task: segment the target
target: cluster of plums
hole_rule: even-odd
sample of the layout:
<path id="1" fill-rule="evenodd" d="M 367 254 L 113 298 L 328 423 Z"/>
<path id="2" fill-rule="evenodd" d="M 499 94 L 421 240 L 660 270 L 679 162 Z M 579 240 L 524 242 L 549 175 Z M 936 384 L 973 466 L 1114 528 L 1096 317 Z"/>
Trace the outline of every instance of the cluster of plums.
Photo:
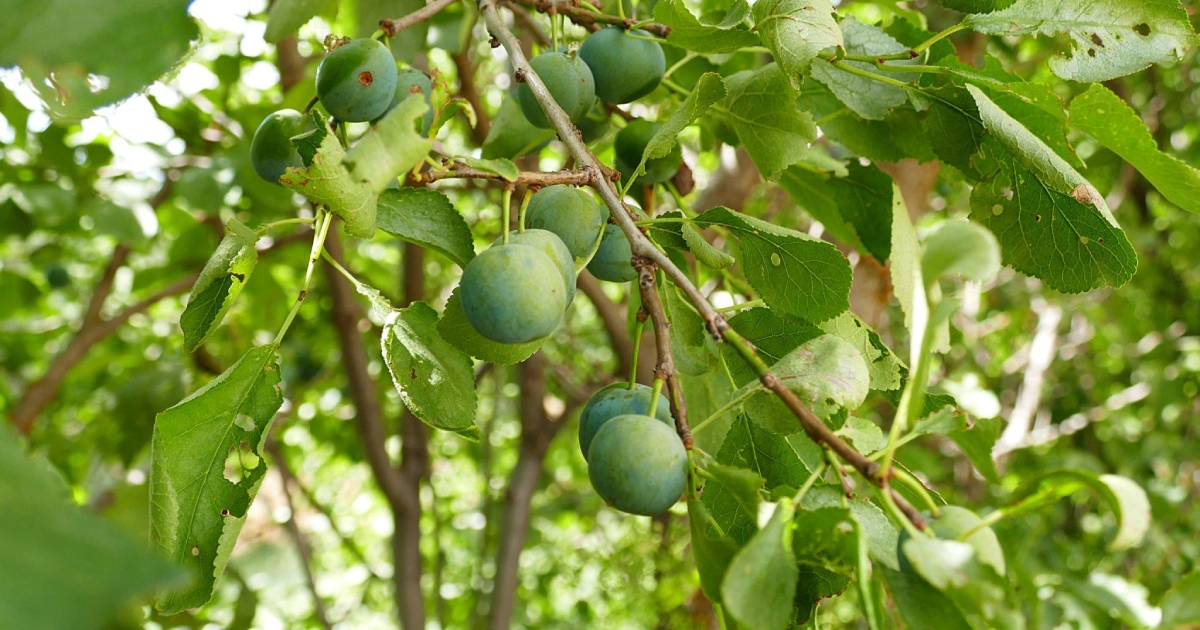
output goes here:
<path id="1" fill-rule="evenodd" d="M 428 106 L 432 89 L 431 77 L 414 68 L 398 69 L 396 61 L 388 47 L 379 40 L 364 38 L 349 41 L 328 52 L 317 69 L 316 88 L 318 99 L 333 118 L 345 122 L 376 122 L 415 92 L 423 93 Z M 292 109 L 282 109 L 267 116 L 257 129 L 251 144 L 251 162 L 257 174 L 266 181 L 277 183 L 288 167 L 301 167 L 302 161 L 290 139 L 311 128 L 312 122 L 308 117 Z M 430 107 L 422 120 L 424 131 L 432 124 L 433 112 Z"/>
<path id="2" fill-rule="evenodd" d="M 593 395 L 583 409 L 579 421 L 579 443 L 588 465 L 590 480 L 597 493 L 611 506 L 626 513 L 649 516 L 661 514 L 677 502 L 685 490 L 687 479 L 687 453 L 676 431 L 667 400 L 660 395 L 654 415 L 649 415 L 652 388 L 639 384 L 616 383 L 603 388 Z"/>

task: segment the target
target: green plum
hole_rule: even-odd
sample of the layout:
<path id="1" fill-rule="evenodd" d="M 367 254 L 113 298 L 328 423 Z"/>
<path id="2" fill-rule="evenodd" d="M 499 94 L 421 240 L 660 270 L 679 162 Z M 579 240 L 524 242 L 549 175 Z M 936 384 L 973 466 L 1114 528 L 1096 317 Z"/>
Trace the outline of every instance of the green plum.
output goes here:
<path id="1" fill-rule="evenodd" d="M 483 337 L 499 343 L 517 344 L 546 337 L 559 327 L 566 309 L 566 290 L 560 265 L 538 247 L 522 244 L 497 244 L 472 259 L 464 270 L 459 286 L 461 305 L 466 319 Z"/>
<path id="2" fill-rule="evenodd" d="M 527 227 L 551 231 L 562 239 L 573 258 L 586 258 L 591 252 L 608 213 L 585 189 L 566 185 L 554 185 L 542 189 L 532 196 L 526 214 Z"/>
<path id="3" fill-rule="evenodd" d="M 586 267 L 596 278 L 612 282 L 628 282 L 637 278 L 637 272 L 632 265 L 632 252 L 630 244 L 623 232 L 615 225 L 607 224 L 598 251 Z"/>
<path id="4" fill-rule="evenodd" d="M 595 101 L 594 81 L 590 70 L 587 65 L 576 56 L 559 52 L 548 52 L 539 55 L 530 61 L 530 65 L 543 82 L 555 101 L 574 122 L 586 116 Z M 517 89 L 518 101 L 525 116 L 530 123 L 539 128 L 551 128 L 552 126 L 527 83 L 520 83 Z"/>
<path id="5" fill-rule="evenodd" d="M 364 38 L 353 40 L 327 53 L 316 71 L 316 89 L 319 100 L 334 118 L 347 122 L 364 122 L 373 120 L 381 116 L 393 101 L 398 78 L 398 74 L 395 60 L 387 46 L 375 39 Z"/>
<path id="6" fill-rule="evenodd" d="M 589 476 L 594 489 L 611 506 L 621 511 L 637 515 L 654 516 L 666 511 L 679 500 L 686 486 L 687 476 L 687 452 L 674 427 L 646 415 L 628 414 L 615 417 L 602 425 L 592 440 L 588 451 Z"/>
<path id="7" fill-rule="evenodd" d="M 621 382 L 608 385 L 593 394 L 584 407 L 579 418 L 579 441 L 581 450 L 586 458 L 594 436 L 603 425 L 614 417 L 631 414 L 648 414 L 653 388 L 642 384 L 635 384 L 631 390 L 626 382 Z M 666 397 L 660 394 L 655 414 L 655 418 L 671 427 L 675 426 Z"/>
<path id="8" fill-rule="evenodd" d="M 536 153 L 546 146 L 555 136 L 555 131 L 536 127 L 526 119 L 515 97 L 505 96 L 501 103 L 488 134 L 483 143 L 481 155 L 483 159 L 507 158 L 512 159 L 531 153 Z"/>
<path id="9" fill-rule="evenodd" d="M 541 229 L 528 229 L 523 232 L 511 231 L 508 239 L 510 244 L 518 244 L 531 246 L 537 248 L 553 260 L 561 272 L 566 292 L 566 306 L 572 303 L 576 290 L 576 278 L 574 261 L 568 248 L 558 236 L 553 232 Z"/>
<path id="10" fill-rule="evenodd" d="M 640 30 L 626 31 L 620 27 L 611 26 L 592 33 L 579 48 L 578 56 L 589 66 L 594 78 L 596 96 L 607 102 L 617 104 L 629 103 L 652 92 L 662 81 L 666 68 L 665 55 L 659 42 L 635 38 L 630 35 L 649 38 L 651 34 Z"/>
<path id="11" fill-rule="evenodd" d="M 939 539 L 957 540 L 959 536 L 977 526 L 981 521 L 980 517 L 969 510 L 955 506 L 943 506 L 940 518 L 930 519 L 930 527 Z M 990 566 L 1002 577 L 1006 572 L 1006 564 L 1002 548 L 996 535 L 990 527 L 982 527 L 965 540 L 974 550 L 976 559 L 983 564 Z M 901 569 L 908 573 L 916 573 L 903 550 L 903 545 L 909 538 L 907 531 L 903 529 L 898 539 L 897 553 Z"/>
<path id="12" fill-rule="evenodd" d="M 251 163 L 256 173 L 264 180 L 277 184 L 288 167 L 302 167 L 303 163 L 299 154 L 290 139 L 312 127 L 312 120 L 294 109 L 283 109 L 270 114 L 261 122 L 252 139 L 250 150 Z"/>
<path id="13" fill-rule="evenodd" d="M 63 266 L 56 264 L 47 266 L 44 272 L 46 280 L 50 287 L 57 289 L 64 288 L 70 284 L 70 276 L 68 272 Z"/>
<path id="14" fill-rule="evenodd" d="M 607 135 L 610 128 L 610 115 L 602 101 L 596 99 L 586 115 L 576 122 L 576 126 L 579 130 L 581 137 L 586 144 L 591 144 Z"/>
<path id="15" fill-rule="evenodd" d="M 616 167 L 622 174 L 623 180 L 628 181 L 640 162 L 647 145 L 659 128 L 660 124 L 642 119 L 638 119 L 631 122 L 618 132 L 614 141 L 614 148 Z M 680 146 L 677 142 L 671 151 L 665 156 L 648 160 L 645 167 L 646 172 L 637 179 L 638 183 L 648 185 L 666 182 L 672 178 L 678 170 L 682 162 L 682 152 Z"/>
<path id="16" fill-rule="evenodd" d="M 385 112 L 371 122 L 376 124 L 402 102 L 415 92 L 423 95 L 427 108 L 423 118 L 422 133 L 427 133 L 434 119 L 434 113 L 431 98 L 433 88 L 431 78 L 423 72 L 414 68 L 405 68 L 398 71 L 396 85 L 393 97 Z"/>

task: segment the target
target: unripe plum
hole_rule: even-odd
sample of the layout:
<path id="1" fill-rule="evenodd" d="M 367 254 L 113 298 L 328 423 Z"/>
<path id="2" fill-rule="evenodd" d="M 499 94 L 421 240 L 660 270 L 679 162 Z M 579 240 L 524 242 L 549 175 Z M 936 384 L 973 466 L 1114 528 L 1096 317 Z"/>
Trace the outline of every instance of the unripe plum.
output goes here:
<path id="1" fill-rule="evenodd" d="M 597 493 L 612 507 L 631 514 L 654 516 L 663 513 L 679 500 L 686 486 L 687 476 L 687 453 L 674 428 L 647 415 L 629 414 L 612 418 L 601 427 L 591 442 L 588 456 L 590 480 Z"/>
<path id="2" fill-rule="evenodd" d="M 431 100 L 432 88 L 431 78 L 423 72 L 415 68 L 405 68 L 398 71 L 397 76 L 397 81 L 392 100 L 383 114 L 372 120 L 372 125 L 377 123 L 411 95 L 418 92 L 422 94 L 427 106 L 423 119 L 422 133 L 427 133 L 434 119 L 434 113 Z"/>
<path id="3" fill-rule="evenodd" d="M 586 115 L 576 121 L 576 126 L 580 132 L 581 137 L 586 144 L 590 144 L 602 138 L 608 133 L 610 126 L 610 115 L 600 99 L 596 99 Z"/>
<path id="4" fill-rule="evenodd" d="M 600 245 L 595 255 L 586 267 L 596 278 L 612 282 L 627 282 L 637 278 L 637 272 L 632 265 L 632 251 L 629 242 L 623 232 L 615 225 L 607 224 Z"/>
<path id="5" fill-rule="evenodd" d="M 626 31 L 613 25 L 592 33 L 584 42 L 578 52 L 580 58 L 589 66 L 594 78 L 596 96 L 607 102 L 617 104 L 629 103 L 652 92 L 662 81 L 666 68 L 665 55 L 659 42 L 635 38 L 630 35 L 649 38 L 650 34 L 641 30 Z"/>
<path id="6" fill-rule="evenodd" d="M 562 239 L 573 258 L 585 258 L 590 254 L 607 214 L 597 201 L 584 189 L 565 185 L 554 185 L 542 189 L 532 196 L 526 213 L 527 225 L 531 228 L 550 231 Z"/>
<path id="7" fill-rule="evenodd" d="M 659 128 L 660 124 L 642 119 L 638 119 L 631 122 L 618 132 L 614 141 L 614 149 L 616 166 L 625 181 L 629 179 L 641 160 L 646 147 Z M 678 170 L 682 161 L 682 152 L 680 146 L 677 142 L 671 151 L 665 156 L 648 160 L 645 167 L 646 172 L 637 179 L 639 184 L 653 184 L 665 182 L 671 179 Z"/>
<path id="8" fill-rule="evenodd" d="M 546 337 L 554 331 L 562 320 L 566 307 L 566 294 L 559 265 L 538 248 L 527 244 L 496 244 L 473 259 L 464 270 L 459 289 L 462 309 L 469 323 L 484 337 L 499 343 L 517 344 Z"/>
<path id="9" fill-rule="evenodd" d="M 631 390 L 626 382 L 621 382 L 608 385 L 593 394 L 584 407 L 579 418 L 579 441 L 581 450 L 586 458 L 593 438 L 602 426 L 614 417 L 631 414 L 648 414 L 653 388 L 642 384 L 635 384 Z M 670 413 L 669 402 L 661 393 L 654 417 L 669 426 L 674 427 L 674 420 Z"/>
<path id="10" fill-rule="evenodd" d="M 509 244 L 520 244 L 535 247 L 544 253 L 554 261 L 560 270 L 566 292 L 566 305 L 568 306 L 572 303 L 576 288 L 576 278 L 574 261 L 568 248 L 558 236 L 552 232 L 540 229 L 529 229 L 522 232 L 510 231 Z"/>
<path id="11" fill-rule="evenodd" d="M 346 122 L 365 122 L 378 118 L 387 110 L 394 97 L 398 75 L 395 59 L 386 45 L 375 39 L 363 38 L 354 40 L 327 53 L 317 69 L 316 84 L 318 98 L 332 116 Z"/>
<path id="12" fill-rule="evenodd" d="M 955 506 L 942 506 L 940 518 L 929 519 L 930 527 L 940 540 L 957 540 L 959 536 L 977 526 L 983 520 L 974 513 L 964 508 Z M 978 561 L 993 568 L 999 575 L 1004 576 L 1006 571 L 1006 564 L 1002 548 L 996 535 L 990 527 L 982 527 L 964 541 L 973 548 Z M 903 551 L 903 545 L 909 538 L 907 530 L 902 530 L 898 540 L 898 558 L 901 570 L 913 574 L 917 573 Z"/>
<path id="13" fill-rule="evenodd" d="M 300 156 L 290 139 L 311 127 L 311 119 L 297 111 L 292 109 L 283 109 L 270 114 L 261 122 L 252 139 L 250 150 L 250 161 L 255 171 L 262 179 L 276 184 L 288 167 L 301 167 L 303 164 Z"/>
<path id="14" fill-rule="evenodd" d="M 595 90 L 593 78 L 589 67 L 576 56 L 559 52 L 548 52 L 539 55 L 530 61 L 530 65 L 540 78 L 555 101 L 574 122 L 585 117 L 595 101 Z M 530 123 L 541 128 L 551 128 L 552 126 L 527 83 L 519 83 L 517 91 L 518 99 L 522 112 Z"/>

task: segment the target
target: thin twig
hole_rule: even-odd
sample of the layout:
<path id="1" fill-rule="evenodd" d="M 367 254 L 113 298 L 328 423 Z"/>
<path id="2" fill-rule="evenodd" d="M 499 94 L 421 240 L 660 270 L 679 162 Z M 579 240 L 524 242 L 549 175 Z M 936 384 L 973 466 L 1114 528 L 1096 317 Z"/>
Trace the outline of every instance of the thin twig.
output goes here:
<path id="1" fill-rule="evenodd" d="M 400 18 L 392 19 L 387 18 L 380 20 L 379 25 L 388 37 L 393 37 L 404 29 L 431 18 L 458 0 L 432 0 L 420 9 Z"/>
<path id="2" fill-rule="evenodd" d="M 659 294 L 655 276 L 656 268 L 653 262 L 645 258 L 637 257 L 632 260 L 638 275 L 638 284 L 642 300 L 642 308 L 638 315 L 639 320 L 643 320 L 648 315 L 654 330 L 657 354 L 657 363 L 655 367 L 655 378 L 664 380 L 667 385 L 671 412 L 675 420 L 677 432 L 688 451 L 692 448 L 693 439 L 688 421 L 686 400 L 675 369 L 669 336 L 669 328 L 671 324 L 667 319 Z"/>
<path id="3" fill-rule="evenodd" d="M 563 15 L 574 23 L 590 30 L 597 30 L 603 25 L 613 25 L 620 26 L 627 30 L 637 25 L 639 29 L 660 37 L 665 38 L 671 31 L 670 27 L 657 23 L 640 23 L 636 20 L 589 10 L 572 3 L 552 0 L 516 0 L 543 13 L 555 13 Z"/>
<path id="4" fill-rule="evenodd" d="M 550 172 L 540 172 L 532 171 L 520 172 L 515 182 L 507 182 L 516 186 L 525 185 L 539 188 L 559 184 L 577 186 L 588 186 L 595 182 L 599 173 L 614 179 L 618 174 L 611 169 L 604 168 L 598 171 L 590 168 L 585 169 L 565 170 Z M 503 176 L 497 173 L 478 169 L 461 164 L 454 164 L 452 168 L 445 170 L 429 170 L 418 173 L 411 178 L 412 184 L 430 183 L 446 179 L 479 179 L 501 181 L 507 181 Z"/>

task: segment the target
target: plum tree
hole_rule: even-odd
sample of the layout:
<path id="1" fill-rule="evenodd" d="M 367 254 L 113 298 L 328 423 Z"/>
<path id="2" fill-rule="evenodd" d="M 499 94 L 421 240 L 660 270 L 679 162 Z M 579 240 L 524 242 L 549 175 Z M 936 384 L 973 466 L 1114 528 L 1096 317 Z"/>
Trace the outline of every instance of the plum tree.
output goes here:
<path id="1" fill-rule="evenodd" d="M 560 238 L 574 258 L 585 258 L 590 254 L 607 214 L 604 208 L 585 189 L 562 185 L 554 185 L 542 189 L 532 196 L 527 211 L 527 225 L 531 228 L 550 231 Z"/>
<path id="2" fill-rule="evenodd" d="M 250 150 L 251 163 L 256 173 L 263 179 L 276 184 L 288 167 L 302 167 L 301 157 L 290 139 L 306 130 L 312 124 L 308 117 L 293 109 L 284 109 L 271 113 L 261 122 L 252 139 Z"/>
<path id="3" fill-rule="evenodd" d="M 579 441 L 581 450 L 586 459 L 591 442 L 600 428 L 614 417 L 632 414 L 648 414 L 653 388 L 642 384 L 634 384 L 632 389 L 628 383 L 620 382 L 608 385 L 593 394 L 584 407 L 579 417 Z M 674 420 L 671 415 L 667 399 L 661 393 L 654 417 L 669 426 L 674 427 Z"/>
<path id="4" fill-rule="evenodd" d="M 522 343 L 549 336 L 561 322 L 566 308 L 566 291 L 560 266 L 539 248 L 524 244 L 500 244 L 493 246 L 470 261 L 464 270 L 460 283 L 460 300 L 466 319 L 483 337 L 499 343 Z"/>
<path id="5" fill-rule="evenodd" d="M 638 37 L 651 38 L 650 34 L 640 30 L 626 31 L 615 26 L 602 29 L 591 34 L 584 42 L 578 52 L 579 56 L 589 67 L 594 77 L 596 96 L 607 102 L 617 104 L 629 103 L 652 92 L 662 81 L 666 68 L 665 55 L 659 43 Z"/>
<path id="6" fill-rule="evenodd" d="M 576 278 L 574 260 L 569 249 L 559 237 L 551 231 L 540 229 L 530 229 L 523 232 L 511 232 L 509 238 L 510 244 L 518 244 L 531 246 L 541 251 L 552 259 L 561 272 L 566 292 L 566 307 L 572 303 L 576 289 Z"/>
<path id="7" fill-rule="evenodd" d="M 633 120 L 617 133 L 614 143 L 615 161 L 616 168 L 620 171 L 624 180 L 628 180 L 641 161 L 646 147 L 659 128 L 660 124 L 644 119 Z M 678 170 L 682 161 L 682 154 L 680 146 L 677 142 L 670 152 L 665 156 L 648 160 L 645 166 L 646 172 L 637 179 L 639 184 L 653 184 L 665 182 L 671 179 Z"/>
<path id="8" fill-rule="evenodd" d="M 632 256 L 631 247 L 626 237 L 617 226 L 607 223 L 599 248 L 587 266 L 588 270 L 597 278 L 612 282 L 627 282 L 635 279 L 638 275 L 631 262 Z"/>
<path id="9" fill-rule="evenodd" d="M 597 98 L 586 114 L 575 123 L 585 143 L 590 144 L 602 138 L 607 134 L 610 127 L 610 115 L 602 101 Z"/>
<path id="10" fill-rule="evenodd" d="M 573 121 L 578 121 L 588 114 L 595 100 L 595 89 L 593 77 L 587 65 L 574 55 L 558 52 L 549 52 L 538 55 L 529 62 L 557 103 Z M 521 110 L 529 122 L 539 128 L 551 128 L 550 123 L 532 91 L 526 83 L 521 83 L 517 90 L 518 100 L 521 106 Z"/>
<path id="11" fill-rule="evenodd" d="M 589 476 L 594 489 L 612 507 L 627 513 L 648 516 L 658 515 L 670 508 L 681 496 L 686 486 L 687 472 L 687 453 L 674 428 L 649 416 L 638 414 L 628 414 L 613 418 L 601 426 L 592 440 L 588 452 Z"/>
<path id="12" fill-rule="evenodd" d="M 372 124 L 377 123 L 402 102 L 415 93 L 421 93 L 428 108 L 423 117 L 422 133 L 427 132 L 433 121 L 434 113 L 431 100 L 432 88 L 432 79 L 422 71 L 415 68 L 405 68 L 398 71 L 396 85 L 392 99 L 384 113 L 372 120 Z"/>
<path id="13" fill-rule="evenodd" d="M 955 506 L 943 506 L 941 510 L 941 517 L 930 520 L 930 527 L 939 539 L 955 540 L 981 523 L 982 519 L 970 510 Z M 963 541 L 972 546 L 978 561 L 995 569 L 998 574 L 1002 576 L 1006 574 L 1006 565 L 1002 548 L 996 535 L 991 528 L 986 526 L 980 528 Z M 907 530 L 902 530 L 898 540 L 898 556 L 901 569 L 909 573 L 916 573 L 903 550 L 903 545 L 909 538 Z"/>
<path id="14" fill-rule="evenodd" d="M 377 40 L 365 38 L 353 40 L 327 53 L 317 68 L 316 77 L 316 89 L 319 100 L 333 117 L 346 122 L 365 122 L 378 118 L 386 111 L 394 98 L 398 75 L 395 60 L 387 46 Z"/>

